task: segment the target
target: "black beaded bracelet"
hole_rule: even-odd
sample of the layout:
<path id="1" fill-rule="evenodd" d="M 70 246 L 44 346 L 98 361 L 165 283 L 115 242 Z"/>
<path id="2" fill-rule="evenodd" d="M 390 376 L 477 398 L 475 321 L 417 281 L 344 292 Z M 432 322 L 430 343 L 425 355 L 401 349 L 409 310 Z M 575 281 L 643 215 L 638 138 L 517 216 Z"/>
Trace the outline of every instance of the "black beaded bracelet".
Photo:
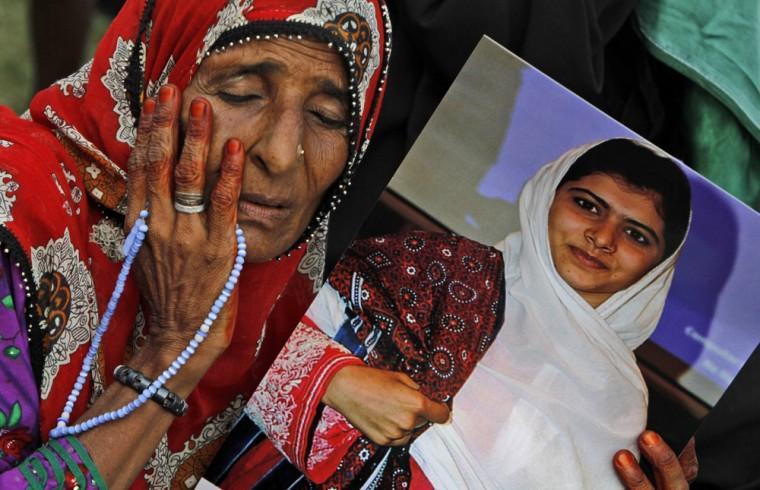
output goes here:
<path id="1" fill-rule="evenodd" d="M 125 365 L 118 365 L 114 371 L 114 378 L 122 384 L 126 386 L 130 387 L 139 393 L 141 393 L 153 383 L 153 380 L 146 377 L 140 372 Z M 161 407 L 177 416 L 183 416 L 187 411 L 189 406 L 185 400 L 162 385 L 158 390 L 151 398 L 154 402 L 158 403 Z"/>

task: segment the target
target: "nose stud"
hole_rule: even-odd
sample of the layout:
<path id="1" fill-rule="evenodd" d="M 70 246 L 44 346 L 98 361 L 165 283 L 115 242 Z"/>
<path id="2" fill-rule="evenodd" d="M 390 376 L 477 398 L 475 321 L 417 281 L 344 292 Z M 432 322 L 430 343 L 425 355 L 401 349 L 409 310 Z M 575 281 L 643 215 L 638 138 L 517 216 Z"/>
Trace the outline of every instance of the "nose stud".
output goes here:
<path id="1" fill-rule="evenodd" d="M 302 145 L 299 143 L 297 147 L 297 158 L 299 159 L 303 159 L 305 154 L 305 152 Z"/>

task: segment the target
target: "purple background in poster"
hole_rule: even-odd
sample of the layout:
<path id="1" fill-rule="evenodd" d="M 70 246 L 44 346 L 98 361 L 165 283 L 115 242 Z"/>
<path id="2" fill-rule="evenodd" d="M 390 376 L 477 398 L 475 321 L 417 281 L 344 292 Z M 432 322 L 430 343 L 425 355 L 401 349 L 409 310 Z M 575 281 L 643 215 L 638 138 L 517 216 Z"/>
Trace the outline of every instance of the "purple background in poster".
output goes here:
<path id="1" fill-rule="evenodd" d="M 693 191 L 693 218 L 690 233 L 679 262 L 663 316 L 652 339 L 718 385 L 726 388 L 760 340 L 760 329 L 757 324 L 760 313 L 760 255 L 757 250 L 760 243 L 760 215 L 687 168 Z M 639 137 L 533 68 L 527 67 L 522 71 L 522 82 L 497 161 L 482 181 L 478 191 L 485 197 L 503 199 L 514 204 L 522 186 L 540 166 L 555 159 L 570 148 L 592 141 L 618 136 Z"/>

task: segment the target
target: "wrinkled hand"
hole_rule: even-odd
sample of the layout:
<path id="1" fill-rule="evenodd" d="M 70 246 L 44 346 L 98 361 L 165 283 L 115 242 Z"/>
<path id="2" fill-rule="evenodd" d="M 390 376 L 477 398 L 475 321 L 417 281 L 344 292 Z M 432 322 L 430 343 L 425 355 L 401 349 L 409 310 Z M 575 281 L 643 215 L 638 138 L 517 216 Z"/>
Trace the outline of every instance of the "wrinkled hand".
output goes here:
<path id="1" fill-rule="evenodd" d="M 235 227 L 244 159 L 240 141 L 232 138 L 226 143 L 219 177 L 210 194 L 205 212 L 194 214 L 178 213 L 174 208 L 174 191 L 203 194 L 212 128 L 212 107 L 205 99 L 196 98 L 190 106 L 183 147 L 178 151 L 181 99 L 177 88 L 168 84 L 160 90 L 158 100 L 149 99 L 145 101 L 138 129 L 135 147 L 130 157 L 128 169 L 128 208 L 125 224 L 127 231 L 136 220 L 141 209 L 149 207 L 148 234 L 133 267 L 142 296 L 149 310 L 145 312 L 150 330 L 147 346 L 171 361 L 185 347 L 208 313 L 217 295 L 221 292 L 232 267 L 236 252 Z M 237 304 L 237 294 L 233 294 L 212 327 L 208 337 L 195 357 L 204 356 L 214 359 L 227 347 L 231 338 Z"/>
<path id="2" fill-rule="evenodd" d="M 652 431 L 645 431 L 639 438 L 638 442 L 641 452 L 654 468 L 656 486 L 653 486 L 642 470 L 632 454 L 626 450 L 618 451 L 614 457 L 614 466 L 619 478 L 627 489 L 636 490 L 648 490 L 652 489 L 665 490 L 689 489 L 689 483 L 697 477 L 698 465 L 693 437 L 678 457 L 659 435 Z"/>
<path id="3" fill-rule="evenodd" d="M 340 370 L 333 378 L 323 398 L 322 402 L 343 414 L 349 422 L 371 440 L 380 445 L 400 446 L 408 443 L 414 430 L 428 422 L 443 423 L 449 419 L 449 408 L 444 404 L 430 400 L 420 391 L 420 387 L 408 376 L 402 373 L 382 370 L 364 366 L 347 366 Z"/>

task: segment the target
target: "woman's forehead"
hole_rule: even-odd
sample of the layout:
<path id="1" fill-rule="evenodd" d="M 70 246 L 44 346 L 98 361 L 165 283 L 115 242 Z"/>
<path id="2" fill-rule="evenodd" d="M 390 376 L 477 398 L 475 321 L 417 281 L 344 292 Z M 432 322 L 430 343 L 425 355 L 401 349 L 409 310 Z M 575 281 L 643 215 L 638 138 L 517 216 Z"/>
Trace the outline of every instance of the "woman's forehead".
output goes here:
<path id="1" fill-rule="evenodd" d="M 306 40 L 274 39 L 272 40 L 255 40 L 207 57 L 201 65 L 198 75 L 209 81 L 215 81 L 242 73 L 258 71 L 278 75 L 325 78 L 331 81 L 341 90 L 345 90 L 348 85 L 344 60 L 333 48 L 322 42 Z"/>

